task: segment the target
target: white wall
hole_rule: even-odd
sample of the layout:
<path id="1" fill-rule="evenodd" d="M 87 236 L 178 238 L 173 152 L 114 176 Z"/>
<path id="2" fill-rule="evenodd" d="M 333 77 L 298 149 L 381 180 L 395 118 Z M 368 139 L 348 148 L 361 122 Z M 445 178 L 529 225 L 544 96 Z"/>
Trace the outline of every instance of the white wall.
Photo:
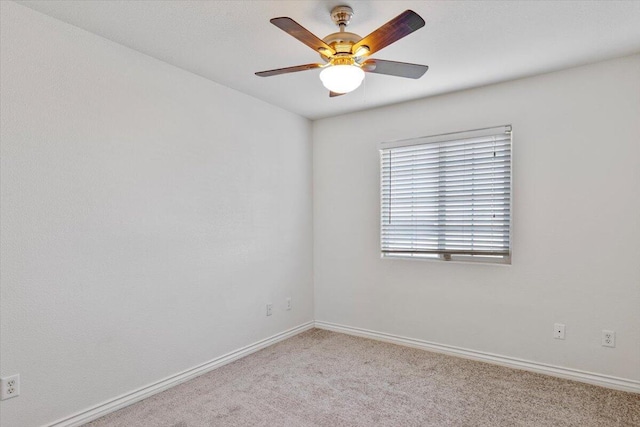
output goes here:
<path id="1" fill-rule="evenodd" d="M 315 319 L 329 322 L 624 378 L 640 381 L 640 145 L 640 56 L 637 55 L 569 70 L 313 122 Z M 513 259 L 512 266 L 379 259 L 379 177 L 378 142 L 492 126 L 512 123 L 514 131 Z M 617 331 L 616 349 L 601 347 L 600 335 L 603 328 Z M 566 323 L 566 341 L 552 339 L 553 322 Z"/>
<path id="2" fill-rule="evenodd" d="M 18 5 L 2 1 L 1 18 L 1 319 L 1 376 L 21 373 L 22 395 L 1 403 L 1 426 L 14 427 L 42 425 L 113 398 L 313 319 L 311 160 L 310 124 L 307 120 Z M 265 302 L 274 302 L 274 316 L 265 317 Z M 293 311 L 283 311 L 286 296 L 293 297 Z"/>

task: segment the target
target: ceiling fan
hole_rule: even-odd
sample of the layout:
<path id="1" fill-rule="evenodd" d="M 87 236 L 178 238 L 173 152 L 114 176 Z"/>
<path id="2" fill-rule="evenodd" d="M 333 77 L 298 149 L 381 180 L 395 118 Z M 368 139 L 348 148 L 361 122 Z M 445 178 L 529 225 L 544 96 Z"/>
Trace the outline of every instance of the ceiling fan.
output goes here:
<path id="1" fill-rule="evenodd" d="M 423 65 L 367 58 L 372 54 L 408 35 L 424 26 L 425 22 L 417 13 L 407 10 L 363 38 L 356 34 L 344 31 L 354 14 L 350 6 L 335 6 L 331 12 L 331 18 L 341 30 L 320 39 L 289 17 L 272 18 L 270 22 L 319 53 L 324 63 L 314 63 L 258 72 L 254 74 L 263 77 L 321 68 L 320 78 L 323 84 L 330 92 L 332 98 L 355 90 L 362 82 L 366 72 L 418 79 L 428 70 L 428 66 Z"/>

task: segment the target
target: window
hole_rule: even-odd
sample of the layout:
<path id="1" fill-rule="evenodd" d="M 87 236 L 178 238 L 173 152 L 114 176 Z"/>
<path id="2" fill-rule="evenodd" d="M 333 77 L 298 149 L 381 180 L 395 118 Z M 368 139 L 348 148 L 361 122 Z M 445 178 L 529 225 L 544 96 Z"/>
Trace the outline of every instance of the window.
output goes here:
<path id="1" fill-rule="evenodd" d="M 410 257 L 510 263 L 511 253 L 511 125 L 502 127 L 433 136 L 382 144 L 380 152 L 381 156 L 381 248 L 383 257 Z"/>

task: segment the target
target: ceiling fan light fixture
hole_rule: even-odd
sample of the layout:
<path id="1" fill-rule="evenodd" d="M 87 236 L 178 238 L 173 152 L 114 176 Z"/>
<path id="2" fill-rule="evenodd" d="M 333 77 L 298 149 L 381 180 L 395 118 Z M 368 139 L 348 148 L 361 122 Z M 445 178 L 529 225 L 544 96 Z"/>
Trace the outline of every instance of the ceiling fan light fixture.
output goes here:
<path id="1" fill-rule="evenodd" d="M 332 65 L 323 69 L 320 74 L 320 78 L 325 88 L 332 92 L 341 94 L 348 93 L 358 88 L 361 84 L 365 75 L 364 71 L 359 67 L 355 65 Z"/>
<path id="2" fill-rule="evenodd" d="M 418 14 L 411 10 L 406 10 L 371 33 L 363 38 L 356 34 L 344 31 L 354 13 L 349 6 L 335 6 L 330 13 L 332 18 L 341 31 L 332 33 L 321 39 L 289 17 L 278 17 L 270 19 L 271 23 L 320 54 L 323 63 L 313 63 L 257 72 L 256 76 L 265 77 L 321 68 L 320 78 L 325 88 L 330 91 L 329 96 L 333 98 L 353 91 L 359 87 L 364 79 L 365 72 L 415 79 L 421 78 L 429 67 L 424 65 L 365 58 L 423 27 L 426 23 Z"/>

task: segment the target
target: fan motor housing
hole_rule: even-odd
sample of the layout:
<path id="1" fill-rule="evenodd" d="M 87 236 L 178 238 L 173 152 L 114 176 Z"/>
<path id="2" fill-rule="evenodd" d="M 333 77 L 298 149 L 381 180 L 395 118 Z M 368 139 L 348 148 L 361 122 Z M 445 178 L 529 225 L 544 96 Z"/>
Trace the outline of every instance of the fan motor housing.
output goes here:
<path id="1" fill-rule="evenodd" d="M 351 54 L 351 50 L 353 45 L 362 39 L 362 37 L 354 33 L 346 32 L 343 31 L 330 34 L 323 39 L 323 41 L 334 49 L 338 54 L 342 53 Z M 330 59 L 326 56 L 321 54 L 322 59 L 326 62 Z"/>

